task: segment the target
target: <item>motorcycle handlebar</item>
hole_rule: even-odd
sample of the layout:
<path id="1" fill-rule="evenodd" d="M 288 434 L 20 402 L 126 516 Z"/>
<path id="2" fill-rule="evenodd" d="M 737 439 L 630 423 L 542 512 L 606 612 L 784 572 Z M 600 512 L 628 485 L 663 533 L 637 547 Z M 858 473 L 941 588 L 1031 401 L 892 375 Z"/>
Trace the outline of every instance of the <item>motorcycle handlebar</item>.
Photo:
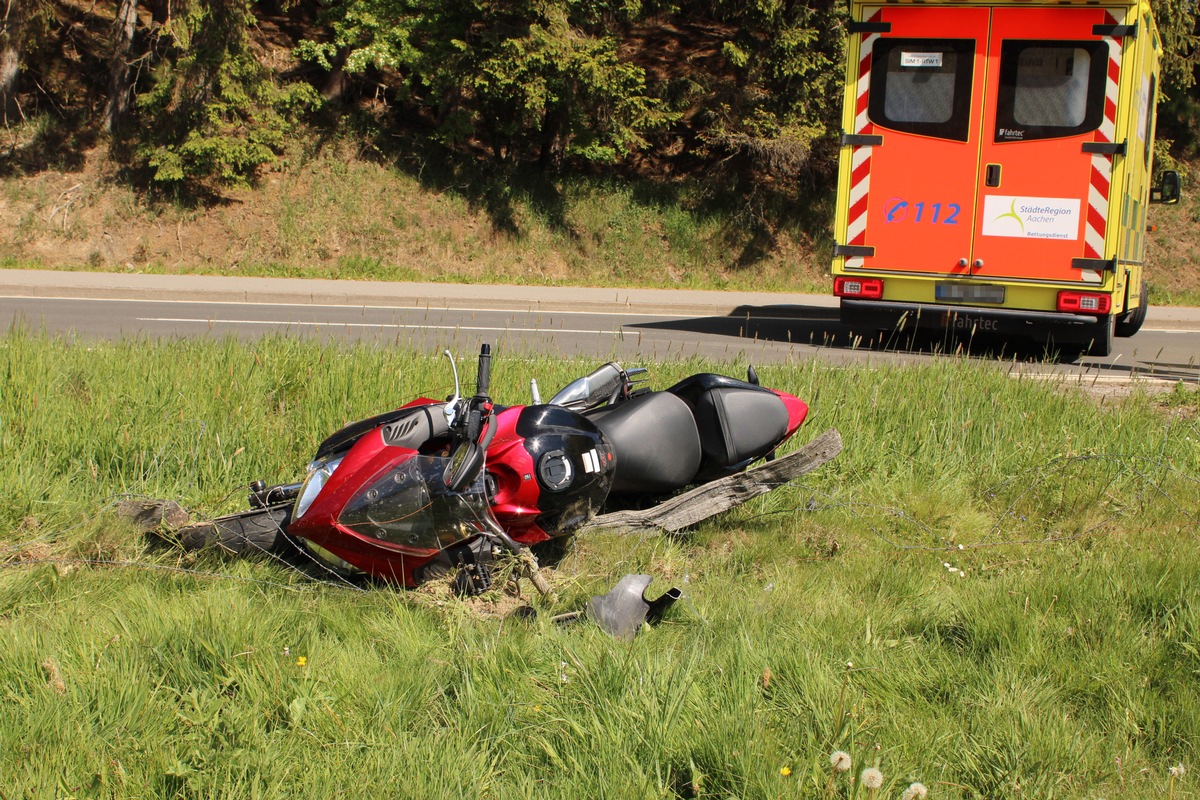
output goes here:
<path id="1" fill-rule="evenodd" d="M 487 396 L 489 391 L 490 383 L 491 351 L 490 353 L 490 344 L 484 343 L 481 347 L 478 364 L 477 383 L 476 394 L 479 396 Z"/>

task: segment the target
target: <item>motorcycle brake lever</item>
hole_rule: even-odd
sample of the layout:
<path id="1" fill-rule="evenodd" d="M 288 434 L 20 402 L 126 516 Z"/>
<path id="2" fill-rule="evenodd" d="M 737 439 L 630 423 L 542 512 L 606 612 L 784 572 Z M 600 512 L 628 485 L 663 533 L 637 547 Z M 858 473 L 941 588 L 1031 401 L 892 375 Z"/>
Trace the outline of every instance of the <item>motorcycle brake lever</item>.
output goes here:
<path id="1" fill-rule="evenodd" d="M 446 404 L 443 410 L 448 426 L 453 429 L 460 416 L 458 405 L 462 402 L 459 378 L 454 358 L 449 349 L 445 349 L 442 354 L 449 359 L 453 374 L 455 387 L 453 395 L 447 399 Z"/>

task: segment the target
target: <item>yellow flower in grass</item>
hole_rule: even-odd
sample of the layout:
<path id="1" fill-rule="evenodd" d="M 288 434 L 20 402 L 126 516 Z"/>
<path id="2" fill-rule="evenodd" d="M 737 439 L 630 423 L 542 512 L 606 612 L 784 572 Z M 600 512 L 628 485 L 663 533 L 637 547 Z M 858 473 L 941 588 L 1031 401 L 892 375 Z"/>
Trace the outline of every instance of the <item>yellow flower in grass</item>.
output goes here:
<path id="1" fill-rule="evenodd" d="M 305 656 L 298 656 L 296 664 L 301 667 L 306 666 L 307 660 Z"/>
<path id="2" fill-rule="evenodd" d="M 784 777 L 788 777 L 793 773 L 790 767 L 786 765 L 780 768 L 780 775 Z"/>

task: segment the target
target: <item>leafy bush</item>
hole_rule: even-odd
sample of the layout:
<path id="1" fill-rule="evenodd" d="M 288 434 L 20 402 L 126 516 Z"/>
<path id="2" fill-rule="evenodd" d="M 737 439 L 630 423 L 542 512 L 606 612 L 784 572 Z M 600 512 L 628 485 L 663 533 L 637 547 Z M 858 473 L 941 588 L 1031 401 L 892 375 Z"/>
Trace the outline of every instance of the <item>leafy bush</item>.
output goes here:
<path id="1" fill-rule="evenodd" d="M 274 160 L 302 114 L 319 106 L 320 98 L 309 84 L 296 82 L 280 87 L 251 50 L 248 26 L 254 23 L 249 0 L 191 0 L 180 13 L 155 32 L 162 55 L 147 90 L 137 98 L 137 108 L 143 122 L 136 153 L 153 172 L 154 183 L 177 186 L 186 182 L 232 184 L 251 181 L 259 169 Z"/>

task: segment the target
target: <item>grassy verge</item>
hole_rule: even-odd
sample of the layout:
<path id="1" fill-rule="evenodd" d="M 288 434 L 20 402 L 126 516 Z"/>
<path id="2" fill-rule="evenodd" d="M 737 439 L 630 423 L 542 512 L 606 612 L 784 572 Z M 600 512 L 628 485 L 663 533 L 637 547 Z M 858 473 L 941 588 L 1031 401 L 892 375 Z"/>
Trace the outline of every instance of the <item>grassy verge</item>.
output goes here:
<path id="1" fill-rule="evenodd" d="M 432 595 L 312 584 L 277 563 L 194 558 L 145 542 L 100 511 L 123 492 L 178 498 L 204 514 L 236 508 L 229 490 L 254 478 L 288 479 L 332 427 L 421 393 L 444 393 L 448 378 L 434 354 L 288 341 L 85 342 L 14 331 L 0 340 L 0 434 L 5 492 L 0 501 L 0 622 L 6 646 L 0 649 L 0 785 L 15 796 L 180 797 L 242 796 L 580 797 L 898 797 L 917 780 L 936 798 L 1194 796 L 1194 774 L 1172 775 L 1170 767 L 1195 765 L 1200 719 L 1194 687 L 1198 669 L 1200 395 L 1182 388 L 1163 402 L 1141 396 L 1106 404 L 1070 387 L 1011 379 L 1000 370 L 949 360 L 919 368 L 839 368 L 813 363 L 759 369 L 765 383 L 797 393 L 813 404 L 809 435 L 838 426 L 847 450 L 819 472 L 679 539 L 591 536 L 577 542 L 556 570 L 563 608 L 576 607 L 625 573 L 645 570 L 686 595 L 664 623 L 627 646 L 593 629 L 501 620 L 488 611 L 495 598 L 469 604 Z M 587 366 L 499 352 L 492 379 L 497 398 L 520 400 L 530 374 L 548 391 Z M 657 386 L 703 367 L 737 371 L 745 366 L 672 362 L 652 365 Z M 856 781 L 862 768 L 877 765 L 885 777 L 877 793 Z M 851 754 L 853 769 L 834 775 L 828 758 L 835 749 Z"/>
<path id="2" fill-rule="evenodd" d="M 561 178 L 517 172 L 492 173 L 407 156 L 408 164 L 381 163 L 349 140 L 310 150 L 299 147 L 255 188 L 232 189 L 202 205 L 150 201 L 123 183 L 98 153 L 83 170 L 0 177 L 0 221 L 12 233 L 0 242 L 0 266 L 292 277 L 581 285 L 793 290 L 826 289 L 830 243 L 814 241 L 796 223 L 767 242 L 749 230 L 744 209 L 731 208 L 728 200 L 706 196 L 694 181 L 665 184 L 574 176 Z"/>

